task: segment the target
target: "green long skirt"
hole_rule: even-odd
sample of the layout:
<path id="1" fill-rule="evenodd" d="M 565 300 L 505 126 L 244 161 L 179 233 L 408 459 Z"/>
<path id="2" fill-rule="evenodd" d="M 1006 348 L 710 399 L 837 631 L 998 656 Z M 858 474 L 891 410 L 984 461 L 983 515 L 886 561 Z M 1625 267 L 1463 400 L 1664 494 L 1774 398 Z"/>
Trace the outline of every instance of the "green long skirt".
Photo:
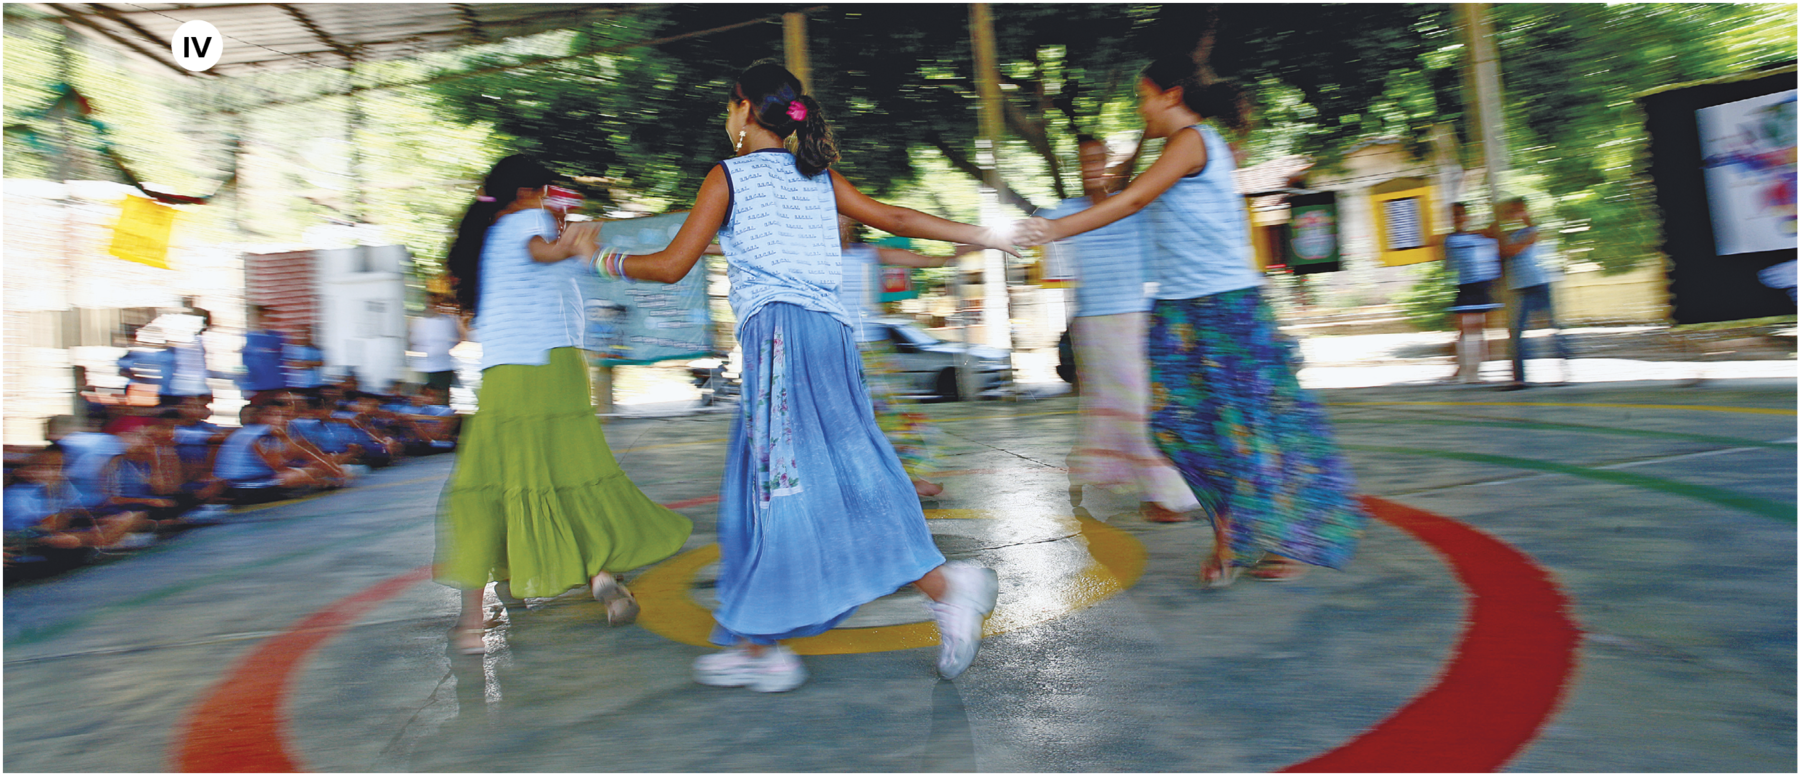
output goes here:
<path id="1" fill-rule="evenodd" d="M 484 369 L 476 413 L 464 424 L 456 465 L 441 503 L 436 554 L 436 581 L 460 589 L 478 589 L 491 580 L 509 580 L 514 596 L 547 598 L 584 584 L 599 571 L 622 572 L 665 559 L 679 550 L 693 530 L 690 520 L 652 501 L 623 473 L 610 450 L 591 403 L 587 371 L 578 348 L 552 349 L 546 366 L 504 365 Z"/>

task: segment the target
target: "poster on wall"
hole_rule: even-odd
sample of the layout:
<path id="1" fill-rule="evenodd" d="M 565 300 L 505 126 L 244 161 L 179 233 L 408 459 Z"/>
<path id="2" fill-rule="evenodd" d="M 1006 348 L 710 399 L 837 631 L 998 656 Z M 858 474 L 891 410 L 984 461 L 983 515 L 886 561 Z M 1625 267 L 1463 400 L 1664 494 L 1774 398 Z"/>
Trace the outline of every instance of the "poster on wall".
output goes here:
<path id="1" fill-rule="evenodd" d="M 595 362 L 611 366 L 649 364 L 667 360 L 701 358 L 712 352 L 711 330 L 706 293 L 706 269 L 702 260 L 679 282 L 670 284 L 622 281 L 602 278 L 574 261 L 571 265 L 579 269 L 570 280 L 579 286 L 582 303 L 583 345 Z M 653 253 L 667 248 L 687 216 L 684 212 L 650 217 L 604 221 L 601 232 L 601 245 L 634 253 Z"/>
<path id="2" fill-rule="evenodd" d="M 1287 264 L 1295 274 L 1337 271 L 1341 266 L 1340 224 L 1336 192 L 1318 192 L 1289 196 L 1290 217 L 1287 241 Z"/>
<path id="3" fill-rule="evenodd" d="M 912 278 L 912 270 L 908 267 L 879 265 L 879 302 L 884 303 L 916 298 L 918 294 Z"/>
<path id="4" fill-rule="evenodd" d="M 1796 76 L 1793 66 L 1708 81 L 1675 85 L 1638 96 L 1646 117 L 1650 156 L 1649 175 L 1654 185 L 1657 212 L 1661 215 L 1662 252 L 1668 257 L 1670 316 L 1678 325 L 1730 321 L 1795 314 L 1791 270 L 1781 268 L 1795 261 L 1795 108 Z"/>
<path id="5" fill-rule="evenodd" d="M 1795 210 L 1796 158 L 1796 90 L 1790 90 L 1699 109 L 1697 113 L 1707 195 L 1717 254 L 1722 256 L 1763 251 L 1796 249 Z"/>

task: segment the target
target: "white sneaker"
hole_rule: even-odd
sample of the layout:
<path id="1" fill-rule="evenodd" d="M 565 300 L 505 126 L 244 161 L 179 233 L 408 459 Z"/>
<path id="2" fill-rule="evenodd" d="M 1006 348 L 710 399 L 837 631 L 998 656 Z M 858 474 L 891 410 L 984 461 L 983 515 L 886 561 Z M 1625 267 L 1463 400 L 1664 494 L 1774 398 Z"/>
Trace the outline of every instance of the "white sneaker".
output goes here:
<path id="1" fill-rule="evenodd" d="M 945 564 L 943 571 L 947 584 L 945 600 L 930 602 L 928 606 L 939 629 L 942 646 L 938 662 L 939 675 L 952 680 L 967 669 L 979 651 L 984 619 L 995 607 L 998 589 L 996 571 L 967 562 L 959 561 Z"/>
<path id="2" fill-rule="evenodd" d="M 694 675 L 697 682 L 710 686 L 727 687 L 745 687 L 758 692 L 783 692 L 796 688 L 806 680 L 808 674 L 798 656 L 784 647 L 776 646 L 766 648 L 761 657 L 753 656 L 742 645 L 697 658 L 694 665 Z"/>

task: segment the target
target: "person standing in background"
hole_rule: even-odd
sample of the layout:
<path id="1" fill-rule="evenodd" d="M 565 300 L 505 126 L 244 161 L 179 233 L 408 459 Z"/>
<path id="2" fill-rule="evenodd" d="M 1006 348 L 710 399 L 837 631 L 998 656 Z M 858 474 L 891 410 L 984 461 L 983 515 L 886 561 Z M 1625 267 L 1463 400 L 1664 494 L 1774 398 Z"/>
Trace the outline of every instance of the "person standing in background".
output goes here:
<path id="1" fill-rule="evenodd" d="M 241 384 L 247 400 L 254 402 L 265 392 L 279 392 L 287 386 L 282 368 L 283 349 L 285 345 L 285 338 L 281 333 L 270 326 L 270 309 L 263 305 L 253 305 L 250 310 L 250 321 L 251 331 L 247 332 L 241 355 L 246 374 Z"/>
<path id="2" fill-rule="evenodd" d="M 1468 213 L 1466 203 L 1452 204 L 1453 233 L 1445 237 L 1444 249 L 1447 268 L 1457 282 L 1457 294 L 1449 310 L 1457 314 L 1459 333 L 1457 345 L 1458 371 L 1455 379 L 1464 383 L 1478 383 L 1481 364 L 1486 360 L 1485 334 L 1488 311 L 1503 306 L 1493 301 L 1491 289 L 1494 280 L 1500 276 L 1500 260 L 1496 241 L 1485 233 L 1468 230 Z"/>
<path id="3" fill-rule="evenodd" d="M 1526 348 L 1523 335 L 1534 316 L 1541 313 L 1558 357 L 1566 362 L 1572 355 L 1565 339 L 1559 330 L 1554 315 L 1551 287 L 1555 274 L 1541 255 L 1538 230 L 1532 220 L 1523 197 L 1515 196 L 1502 201 L 1494 226 L 1490 227 L 1491 236 L 1498 240 L 1500 256 L 1505 264 L 1510 287 L 1516 298 L 1511 324 L 1509 345 L 1512 353 L 1512 382 L 1502 390 L 1519 390 L 1529 387 L 1525 371 Z M 1505 231 L 1505 225 L 1517 225 L 1510 231 Z"/>
<path id="4" fill-rule="evenodd" d="M 1076 311 L 1070 325 L 1079 385 L 1079 428 L 1075 446 L 1068 456 L 1071 503 L 1080 505 L 1083 487 L 1130 488 L 1141 494 L 1143 517 L 1154 522 L 1181 522 L 1188 519 L 1185 514 L 1201 507 L 1197 499 L 1168 458 L 1152 446 L 1149 434 L 1149 367 L 1144 348 L 1150 301 L 1145 294 L 1147 244 L 1143 232 L 1146 215 L 1137 212 L 1110 224 L 1069 238 L 1065 243 L 1074 255 L 1080 284 L 1076 288 Z M 1108 152 L 1105 142 L 1084 134 L 1077 139 L 1084 196 L 1068 200 L 1044 216 L 1053 218 L 1074 214 L 1108 199 L 1114 180 L 1106 171 Z"/>
<path id="5" fill-rule="evenodd" d="M 426 376 L 426 385 L 447 395 L 450 388 L 456 381 L 456 362 L 450 351 L 467 337 L 467 330 L 461 317 L 457 315 L 455 302 L 449 294 L 431 294 L 425 315 L 411 321 L 411 350 L 422 355 L 417 358 L 415 369 Z"/>
<path id="6" fill-rule="evenodd" d="M 200 319 L 200 325 L 189 340 L 182 342 L 171 341 L 168 346 L 172 354 L 172 368 L 163 381 L 161 398 L 164 406 L 175 406 L 180 404 L 185 397 L 212 395 L 206 379 L 210 376 L 204 340 L 213 323 L 210 311 L 195 309 L 192 313 Z"/>
<path id="7" fill-rule="evenodd" d="M 312 324 L 302 324 L 297 327 L 295 340 L 281 349 L 286 386 L 290 392 L 303 395 L 309 398 L 317 395 L 319 387 L 323 383 L 322 370 L 324 363 L 323 351 L 313 343 Z"/>

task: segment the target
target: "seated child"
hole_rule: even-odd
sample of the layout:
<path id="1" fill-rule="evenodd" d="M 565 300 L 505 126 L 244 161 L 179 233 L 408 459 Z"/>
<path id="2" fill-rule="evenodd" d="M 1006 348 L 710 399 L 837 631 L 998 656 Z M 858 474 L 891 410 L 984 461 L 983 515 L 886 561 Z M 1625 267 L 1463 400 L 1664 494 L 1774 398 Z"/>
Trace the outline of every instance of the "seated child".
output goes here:
<path id="1" fill-rule="evenodd" d="M 53 441 L 49 447 L 34 456 L 17 472 L 17 482 L 8 485 L 4 492 L 4 525 L 7 562 L 44 549 L 77 550 L 85 548 L 130 549 L 147 545 L 153 538 L 144 533 L 151 525 L 141 512 L 125 512 L 96 518 L 80 507 L 78 497 L 63 475 L 65 450 Z"/>

